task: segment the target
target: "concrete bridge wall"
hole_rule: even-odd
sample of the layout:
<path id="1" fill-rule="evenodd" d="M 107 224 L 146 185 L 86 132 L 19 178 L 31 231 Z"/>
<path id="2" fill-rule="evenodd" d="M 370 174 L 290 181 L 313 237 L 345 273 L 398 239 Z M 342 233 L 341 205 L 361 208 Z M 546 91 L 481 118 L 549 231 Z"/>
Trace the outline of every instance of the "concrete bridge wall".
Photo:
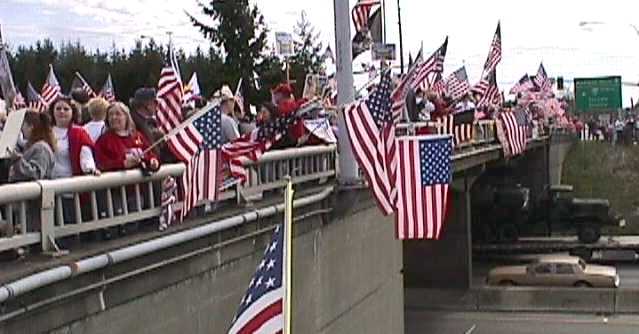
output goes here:
<path id="1" fill-rule="evenodd" d="M 225 333 L 231 321 L 271 235 L 272 221 L 264 220 L 118 265 L 113 266 L 101 272 L 79 276 L 65 282 L 44 288 L 20 298 L 22 305 L 31 305 L 52 296 L 58 296 L 145 267 L 213 245 L 213 249 L 152 270 L 65 298 L 50 305 L 28 311 L 23 315 L 0 323 L 0 333 L 154 333 Z M 295 216 L 311 214 L 321 208 L 334 207 L 331 217 L 313 216 L 296 222 L 294 232 L 293 330 L 297 333 L 404 333 L 403 307 L 402 252 L 401 243 L 395 239 L 393 222 L 391 218 L 383 218 L 369 196 L 368 190 L 353 190 L 341 194 L 330 201 L 296 212 Z M 20 310 L 20 304 L 14 302 L 5 306 L 5 310 Z"/>

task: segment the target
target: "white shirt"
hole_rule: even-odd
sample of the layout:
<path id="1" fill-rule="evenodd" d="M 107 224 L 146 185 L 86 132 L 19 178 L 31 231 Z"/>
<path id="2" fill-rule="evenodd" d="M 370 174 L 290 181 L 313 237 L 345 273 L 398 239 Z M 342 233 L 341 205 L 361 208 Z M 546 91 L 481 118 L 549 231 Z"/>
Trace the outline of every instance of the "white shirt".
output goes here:
<path id="1" fill-rule="evenodd" d="M 238 125 L 234 118 L 230 117 L 230 116 L 223 113 L 221 117 L 222 143 L 227 143 L 236 139 L 240 136 L 239 134 Z"/>
<path id="2" fill-rule="evenodd" d="M 55 156 L 55 164 L 52 173 L 52 178 L 64 178 L 73 176 L 69 150 L 68 129 L 66 128 L 60 128 L 56 126 L 52 128 L 57 141 Z M 80 153 L 80 164 L 81 170 L 85 173 L 89 173 L 96 170 L 95 164 L 91 148 L 83 146 Z"/>
<path id="3" fill-rule="evenodd" d="M 105 127 L 105 121 L 91 121 L 87 123 L 86 123 L 83 128 L 87 131 L 93 142 L 94 142 L 94 144 L 104 131 Z"/>

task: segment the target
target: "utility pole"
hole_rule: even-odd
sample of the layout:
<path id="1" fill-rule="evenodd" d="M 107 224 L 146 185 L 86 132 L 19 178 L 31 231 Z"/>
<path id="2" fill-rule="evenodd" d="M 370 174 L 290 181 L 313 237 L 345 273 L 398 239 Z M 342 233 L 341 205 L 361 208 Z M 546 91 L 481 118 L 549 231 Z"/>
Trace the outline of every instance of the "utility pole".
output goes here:
<path id="1" fill-rule="evenodd" d="M 382 14 L 383 26 L 382 24 L 383 30 L 383 34 L 382 38 L 383 44 L 385 44 L 387 43 L 386 36 L 386 4 L 385 0 L 382 0 Z"/>
<path id="2" fill-rule="evenodd" d="M 340 130 L 339 151 L 339 173 L 338 180 L 340 184 L 355 184 L 359 182 L 359 176 L 358 169 L 346 129 L 345 119 L 343 109 L 346 105 L 354 100 L 352 65 L 352 47 L 350 27 L 349 6 L 349 1 L 339 0 L 334 0 L 336 62 L 337 70 L 336 74 L 337 86 L 337 104 L 340 109 L 338 115 L 338 126 Z"/>
<path id="3" fill-rule="evenodd" d="M 404 71 L 404 63 L 403 42 L 403 37 L 402 26 L 401 15 L 400 0 L 397 0 L 398 21 L 399 31 L 400 56 L 400 60 L 401 72 L 403 75 Z"/>

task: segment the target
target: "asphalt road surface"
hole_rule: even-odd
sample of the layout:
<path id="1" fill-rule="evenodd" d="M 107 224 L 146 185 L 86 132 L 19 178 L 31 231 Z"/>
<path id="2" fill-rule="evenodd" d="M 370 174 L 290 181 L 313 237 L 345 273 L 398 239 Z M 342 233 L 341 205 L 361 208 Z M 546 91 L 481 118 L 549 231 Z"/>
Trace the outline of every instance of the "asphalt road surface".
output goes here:
<path id="1" fill-rule="evenodd" d="M 417 311 L 405 310 L 405 334 L 427 333 L 432 334 L 569 334 L 598 334 L 602 333 L 611 334 L 634 334 L 639 333 L 639 315 L 615 316 L 609 317 L 593 315 L 573 314 L 518 313 L 450 312 Z"/>
<path id="2" fill-rule="evenodd" d="M 620 288 L 639 288 L 639 263 L 635 264 L 631 263 L 625 263 L 621 264 L 604 264 L 616 267 L 620 278 Z M 486 277 L 489 270 L 495 267 L 503 265 L 511 265 L 507 263 L 485 262 L 473 262 L 473 287 L 482 287 L 486 285 L 485 282 Z M 636 332 L 639 333 L 639 327 Z"/>

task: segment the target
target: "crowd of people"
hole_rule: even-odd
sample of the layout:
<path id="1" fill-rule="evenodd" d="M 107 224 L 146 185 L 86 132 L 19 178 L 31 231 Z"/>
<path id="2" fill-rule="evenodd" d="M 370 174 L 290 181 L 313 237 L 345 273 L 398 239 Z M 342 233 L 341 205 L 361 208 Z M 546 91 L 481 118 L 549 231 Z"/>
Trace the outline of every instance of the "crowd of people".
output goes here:
<path id="1" fill-rule="evenodd" d="M 598 118 L 593 115 L 581 117 L 574 119 L 574 126 L 576 131 L 581 134 L 583 140 L 590 140 L 607 141 L 613 144 L 631 145 L 639 142 L 639 119 L 632 115 L 615 117 Z"/>

